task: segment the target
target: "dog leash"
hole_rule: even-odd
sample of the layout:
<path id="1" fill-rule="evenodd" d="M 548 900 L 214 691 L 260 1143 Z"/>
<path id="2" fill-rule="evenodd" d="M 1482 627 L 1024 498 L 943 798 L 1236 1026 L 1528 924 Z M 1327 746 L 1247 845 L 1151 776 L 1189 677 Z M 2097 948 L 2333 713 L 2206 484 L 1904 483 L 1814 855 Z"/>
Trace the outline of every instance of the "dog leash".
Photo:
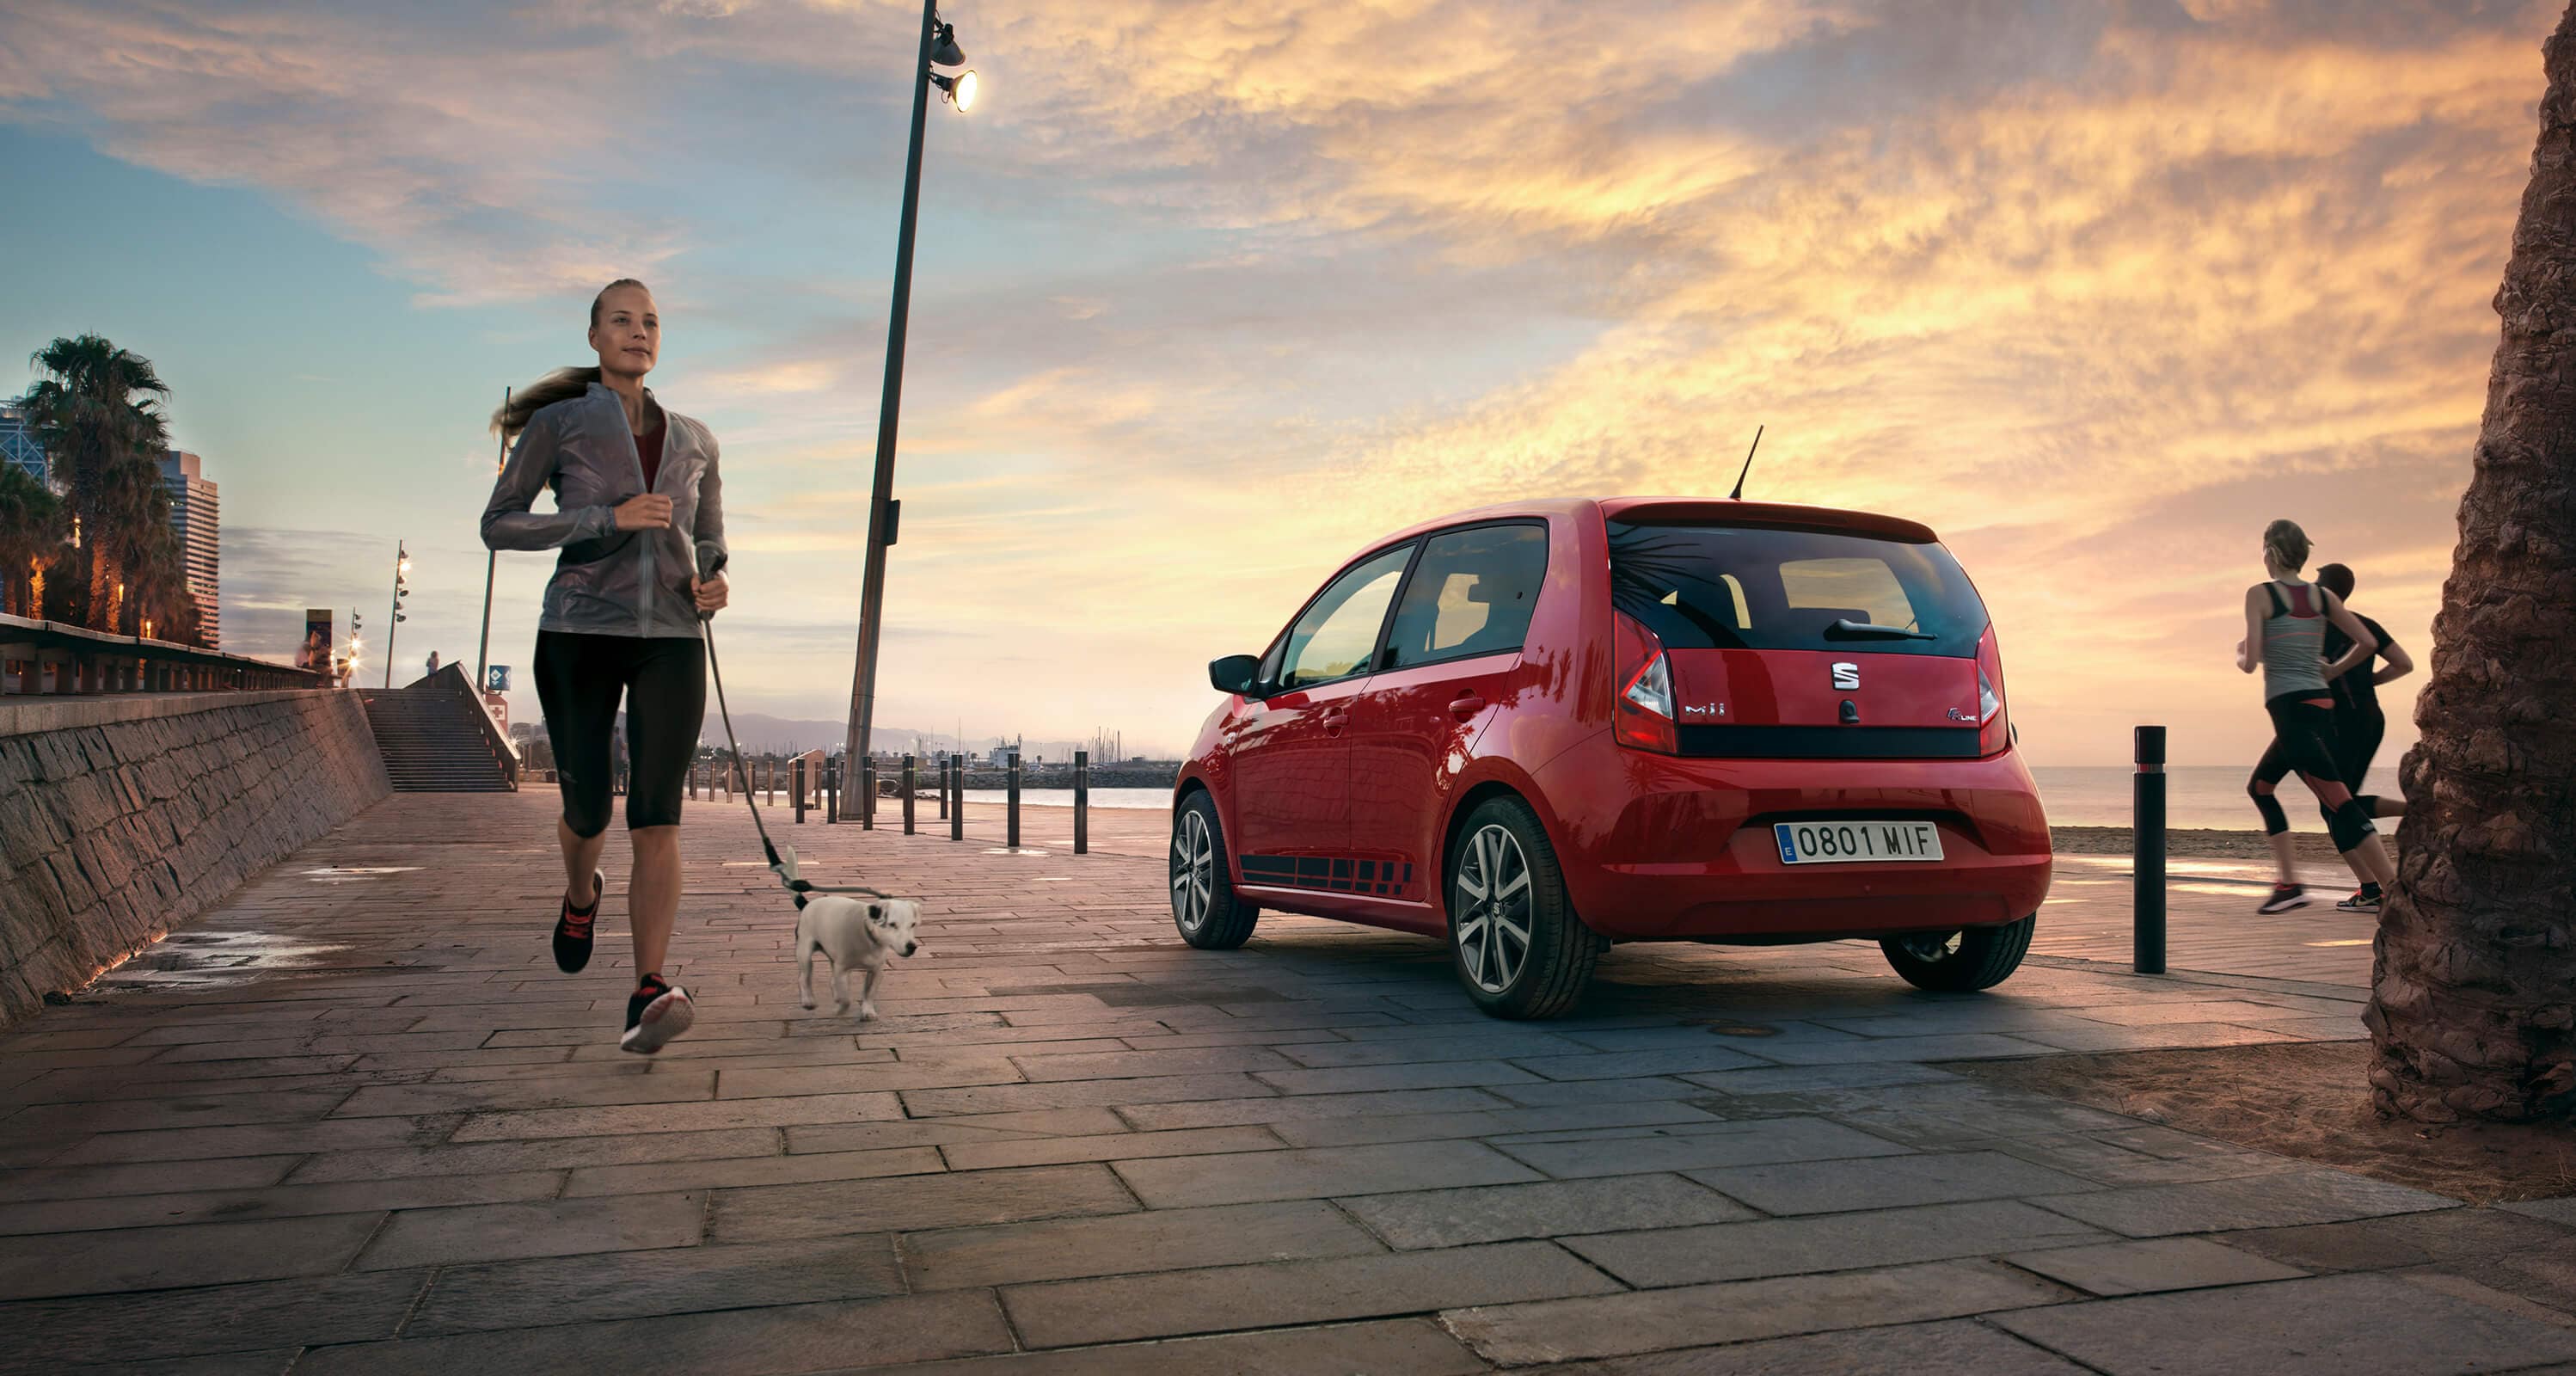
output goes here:
<path id="1" fill-rule="evenodd" d="M 818 886 L 798 876 L 792 846 L 785 860 L 769 837 L 757 803 L 749 788 L 750 775 L 729 717 L 712 630 L 712 613 L 700 612 L 700 617 L 709 666 L 730 751 L 744 786 L 743 796 L 760 838 L 769 869 L 793 897 L 799 910 L 806 906 L 809 895 L 858 894 L 887 900 L 895 896 L 865 886 Z M 700 577 L 710 577 L 721 568 L 721 563 Z"/>

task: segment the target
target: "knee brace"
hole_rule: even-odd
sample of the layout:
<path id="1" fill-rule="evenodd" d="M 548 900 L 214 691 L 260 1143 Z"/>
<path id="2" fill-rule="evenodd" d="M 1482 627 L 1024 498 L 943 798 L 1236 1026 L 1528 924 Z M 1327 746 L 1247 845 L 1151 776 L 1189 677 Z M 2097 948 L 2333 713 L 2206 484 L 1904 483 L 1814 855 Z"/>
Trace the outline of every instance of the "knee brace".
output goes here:
<path id="1" fill-rule="evenodd" d="M 2247 792 L 2262 818 L 2266 835 L 2278 835 L 2288 830 L 2288 822 L 2284 811 L 2274 793 L 2264 791 L 2254 783 L 2249 783 Z"/>
<path id="2" fill-rule="evenodd" d="M 2376 831 L 2374 820 L 2359 799 L 2348 799 L 2344 804 L 2330 811 L 2327 819 L 2329 831 L 2338 853 L 2349 853 Z"/>

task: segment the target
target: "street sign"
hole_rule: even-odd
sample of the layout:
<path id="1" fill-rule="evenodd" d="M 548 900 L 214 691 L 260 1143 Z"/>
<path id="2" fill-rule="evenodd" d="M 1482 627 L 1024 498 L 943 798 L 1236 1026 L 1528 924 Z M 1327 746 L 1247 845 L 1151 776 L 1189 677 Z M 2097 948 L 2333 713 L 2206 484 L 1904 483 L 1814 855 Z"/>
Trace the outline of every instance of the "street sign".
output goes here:
<path id="1" fill-rule="evenodd" d="M 509 679 L 510 666 L 495 664 L 487 667 L 486 690 L 492 692 L 510 692 Z"/>

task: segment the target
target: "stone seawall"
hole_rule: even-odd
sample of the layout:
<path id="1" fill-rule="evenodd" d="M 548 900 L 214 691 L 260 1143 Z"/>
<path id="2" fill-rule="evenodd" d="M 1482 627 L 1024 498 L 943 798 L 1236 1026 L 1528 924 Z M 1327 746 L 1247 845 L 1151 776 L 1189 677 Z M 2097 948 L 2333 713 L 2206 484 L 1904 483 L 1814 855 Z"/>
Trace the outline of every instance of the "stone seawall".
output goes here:
<path id="1" fill-rule="evenodd" d="M 0 1027 L 22 1020 L 50 994 L 71 991 L 232 893 L 244 879 L 390 794 L 386 773 L 355 692 L 308 690 L 91 698 L 0 699 Z"/>

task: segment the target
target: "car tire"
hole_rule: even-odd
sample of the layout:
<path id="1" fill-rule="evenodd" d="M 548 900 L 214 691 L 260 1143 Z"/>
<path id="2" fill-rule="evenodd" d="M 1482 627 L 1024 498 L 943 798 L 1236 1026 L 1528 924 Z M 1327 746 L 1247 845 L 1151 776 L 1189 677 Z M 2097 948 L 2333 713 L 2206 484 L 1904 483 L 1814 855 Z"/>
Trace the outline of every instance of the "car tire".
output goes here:
<path id="1" fill-rule="evenodd" d="M 1231 868 L 1220 821 L 1211 795 L 1199 790 L 1175 812 L 1170 860 L 1171 900 L 1176 927 L 1189 945 L 1206 950 L 1231 950 L 1241 947 L 1252 935 L 1260 910 L 1235 892 L 1230 879 Z"/>
<path id="2" fill-rule="evenodd" d="M 1583 923 L 1571 905 L 1558 861 L 1533 810 L 1518 797 L 1496 797 L 1478 805 L 1461 825 L 1444 873 L 1453 967 L 1470 998 L 1488 1014 L 1509 1019 L 1549 1019 L 1569 1011 L 1590 979 L 1608 942 Z M 1518 917 L 1521 940 L 1513 942 L 1514 918 Z"/>
<path id="3" fill-rule="evenodd" d="M 1931 933 L 1885 938 L 1879 944 L 1894 971 L 1913 986 L 1935 992 L 1969 992 L 1988 989 L 2013 974 L 2029 949 L 2035 930 L 2035 914 L 2013 923 L 1949 933 Z"/>

